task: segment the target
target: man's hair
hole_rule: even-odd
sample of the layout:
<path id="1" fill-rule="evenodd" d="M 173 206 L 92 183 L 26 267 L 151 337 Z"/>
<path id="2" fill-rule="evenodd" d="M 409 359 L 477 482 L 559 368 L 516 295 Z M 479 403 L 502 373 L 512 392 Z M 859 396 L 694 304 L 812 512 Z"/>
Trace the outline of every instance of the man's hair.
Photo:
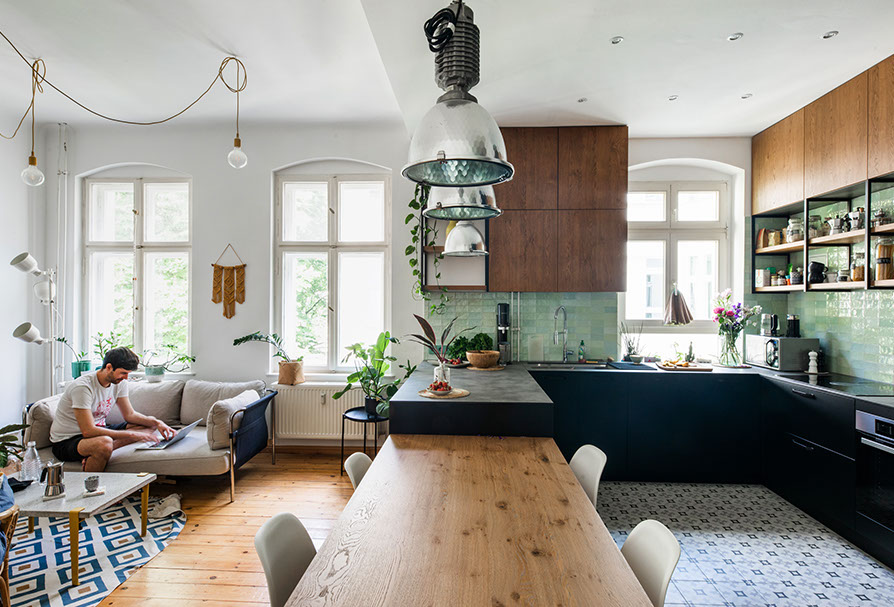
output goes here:
<path id="1" fill-rule="evenodd" d="M 112 371 L 121 368 L 131 371 L 137 370 L 139 365 L 139 358 L 133 351 L 126 347 L 118 347 L 112 349 L 107 352 L 103 360 L 103 368 L 110 364 L 112 365 Z"/>

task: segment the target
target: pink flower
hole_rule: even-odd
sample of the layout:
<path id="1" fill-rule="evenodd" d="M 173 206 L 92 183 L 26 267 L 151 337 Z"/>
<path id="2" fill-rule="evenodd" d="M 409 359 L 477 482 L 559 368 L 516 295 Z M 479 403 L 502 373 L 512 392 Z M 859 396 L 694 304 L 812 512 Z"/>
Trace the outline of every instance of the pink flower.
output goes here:
<path id="1" fill-rule="evenodd" d="M 726 315 L 729 317 L 733 317 L 735 316 L 735 312 L 732 310 L 730 310 L 726 312 Z"/>
<path id="2" fill-rule="evenodd" d="M 714 314 L 720 314 L 724 311 L 722 307 L 717 307 L 713 309 Z"/>

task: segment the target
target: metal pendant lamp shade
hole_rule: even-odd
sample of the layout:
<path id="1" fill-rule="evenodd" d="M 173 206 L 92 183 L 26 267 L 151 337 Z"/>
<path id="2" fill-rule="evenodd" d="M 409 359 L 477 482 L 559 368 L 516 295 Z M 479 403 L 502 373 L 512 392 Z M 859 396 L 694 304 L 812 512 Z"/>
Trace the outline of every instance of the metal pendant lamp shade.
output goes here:
<path id="1" fill-rule="evenodd" d="M 485 109 L 472 99 L 457 98 L 441 100 L 427 112 L 416 129 L 410 144 L 408 165 L 404 167 L 402 174 L 412 181 L 435 186 L 478 186 L 500 183 L 511 179 L 514 171 L 513 167 L 506 159 L 506 147 L 501 133 L 495 121 Z"/>
<path id="2" fill-rule="evenodd" d="M 678 290 L 675 283 L 672 293 L 668 301 L 665 313 L 665 325 L 685 325 L 691 323 L 693 319 L 691 312 L 683 296 Z"/>
<path id="3" fill-rule="evenodd" d="M 429 218 L 461 221 L 485 219 L 497 217 L 503 213 L 497 206 L 493 186 L 485 186 L 481 187 L 431 187 L 426 207 L 423 211 L 423 215 Z"/>
<path id="4" fill-rule="evenodd" d="M 443 253 L 445 256 L 460 257 L 476 257 L 488 255 L 485 245 L 484 238 L 471 221 L 459 221 L 447 236 Z"/>

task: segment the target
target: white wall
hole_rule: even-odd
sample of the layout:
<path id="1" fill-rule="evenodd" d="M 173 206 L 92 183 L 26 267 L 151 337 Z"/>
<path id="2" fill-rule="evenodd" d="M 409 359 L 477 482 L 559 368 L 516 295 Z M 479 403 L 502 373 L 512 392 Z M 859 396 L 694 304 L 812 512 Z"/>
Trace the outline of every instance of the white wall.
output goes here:
<path id="1" fill-rule="evenodd" d="M 34 211 L 42 206 L 42 193 L 39 189 L 27 188 L 20 178 L 20 172 L 26 166 L 29 153 L 28 137 L 20 134 L 16 139 L 0 141 L 0 280 L 3 286 L 3 295 L 0 299 L 0 362 L 0 425 L 20 422 L 22 406 L 35 396 L 27 391 L 27 373 L 31 358 L 40 367 L 45 348 L 27 344 L 12 338 L 12 332 L 21 322 L 32 321 L 45 333 L 43 310 L 34 304 L 31 289 L 35 278 L 15 270 L 7 262 L 23 251 L 33 251 L 34 236 L 37 219 Z"/>
<path id="2" fill-rule="evenodd" d="M 250 160 L 242 170 L 232 169 L 225 160 L 233 139 L 232 124 L 185 127 L 176 123 L 152 127 L 84 126 L 74 128 L 69 143 L 70 188 L 69 197 L 72 213 L 80 203 L 83 177 L 105 167 L 121 163 L 147 163 L 182 172 L 193 178 L 192 339 L 196 376 L 208 379 L 236 379 L 266 376 L 269 363 L 266 349 L 260 345 L 232 347 L 232 339 L 254 331 L 271 329 L 272 291 L 272 194 L 274 171 L 301 161 L 317 158 L 348 158 L 377 164 L 392 169 L 393 231 L 392 334 L 404 335 L 414 328 L 412 314 L 422 309 L 410 296 L 410 272 L 403 252 L 410 239 L 404 222 L 406 205 L 412 196 L 412 184 L 399 175 L 405 162 L 409 138 L 403 125 L 363 126 L 310 126 L 288 125 L 257 127 L 241 125 L 243 147 Z M 234 319 L 224 319 L 221 306 L 210 302 L 211 265 L 230 241 L 246 264 L 247 294 L 245 304 L 238 304 Z M 70 244 L 68 273 L 80 273 L 80 253 L 76 244 Z M 398 358 L 420 358 L 418 349 L 403 344 L 394 349 Z M 47 158 L 55 158 L 56 136 L 54 129 L 46 129 Z M 55 166 L 48 166 L 47 191 L 55 191 Z M 54 225 L 49 227 L 48 241 L 52 250 L 58 241 Z M 68 331 L 72 332 L 70 313 Z"/>

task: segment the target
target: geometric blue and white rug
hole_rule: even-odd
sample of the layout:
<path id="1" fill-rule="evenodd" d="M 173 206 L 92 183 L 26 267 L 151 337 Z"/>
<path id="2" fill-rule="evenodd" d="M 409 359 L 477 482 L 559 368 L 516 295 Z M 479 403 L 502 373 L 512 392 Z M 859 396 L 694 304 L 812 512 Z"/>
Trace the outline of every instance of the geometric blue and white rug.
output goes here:
<path id="1" fill-rule="evenodd" d="M 89 607 L 97 604 L 136 570 L 164 549 L 182 530 L 186 521 L 185 514 L 157 520 L 149 519 L 146 537 L 140 537 L 141 519 L 140 496 L 133 496 L 100 514 L 82 521 L 79 538 L 79 585 L 72 589 L 70 573 L 70 550 L 68 517 L 36 518 L 33 534 L 28 533 L 27 517 L 19 517 L 9 561 L 10 569 L 9 577 L 12 607 Z"/>
<path id="2" fill-rule="evenodd" d="M 840 607 L 873 605 L 894 606 L 894 573 L 889 569 L 765 487 L 758 485 L 738 485 L 602 482 L 598 494 L 598 512 L 618 545 L 622 545 L 631 529 L 642 520 L 652 518 L 663 522 L 680 542 L 682 554 L 667 593 L 666 606 L 805 607 L 809 606 Z"/>

